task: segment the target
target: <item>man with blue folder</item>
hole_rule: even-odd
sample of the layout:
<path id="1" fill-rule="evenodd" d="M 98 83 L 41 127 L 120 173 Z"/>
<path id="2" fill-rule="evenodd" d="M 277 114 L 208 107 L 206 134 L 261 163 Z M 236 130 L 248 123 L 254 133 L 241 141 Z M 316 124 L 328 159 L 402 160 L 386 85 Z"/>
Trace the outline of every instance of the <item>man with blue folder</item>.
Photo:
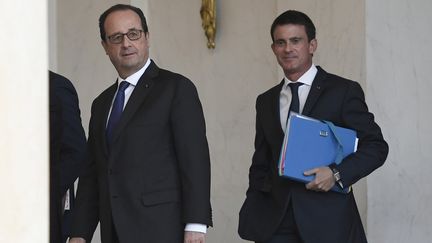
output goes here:
<path id="1" fill-rule="evenodd" d="M 255 149 L 249 173 L 249 186 L 246 199 L 240 212 L 239 227 L 238 232 L 242 238 L 261 243 L 363 243 L 367 241 L 353 193 L 344 194 L 330 191 L 334 184 L 344 189 L 349 187 L 362 178 L 368 175 L 383 164 L 388 154 L 388 145 L 384 140 L 380 128 L 374 120 L 373 114 L 368 111 L 363 91 L 358 83 L 326 72 L 320 67 L 313 64 L 312 59 L 317 47 L 314 24 L 308 16 L 301 12 L 290 10 L 283 13 L 275 19 L 271 27 L 272 49 L 279 64 L 283 69 L 285 76 L 281 83 L 258 96 L 256 104 L 256 126 Z M 305 171 L 305 175 L 314 176 L 313 180 L 306 184 L 279 176 L 278 164 L 289 112 L 296 112 L 320 120 L 331 121 L 334 125 L 354 130 L 359 140 L 357 151 L 346 157 L 338 164 L 334 163 Z"/>

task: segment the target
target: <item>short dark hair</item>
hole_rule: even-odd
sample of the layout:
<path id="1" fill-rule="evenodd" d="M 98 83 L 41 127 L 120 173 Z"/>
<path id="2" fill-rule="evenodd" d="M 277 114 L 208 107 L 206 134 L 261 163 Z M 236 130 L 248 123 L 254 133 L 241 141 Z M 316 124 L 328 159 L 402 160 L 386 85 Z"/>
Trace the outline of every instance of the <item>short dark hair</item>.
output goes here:
<path id="1" fill-rule="evenodd" d="M 278 16 L 274 21 L 271 26 L 271 36 L 273 43 L 274 41 L 274 37 L 273 35 L 276 28 L 278 26 L 290 24 L 298 25 L 302 25 L 306 28 L 305 29 L 308 39 L 308 41 L 315 39 L 316 31 L 315 27 L 311 19 L 305 14 L 299 11 L 293 10 L 288 10 Z"/>
<path id="2" fill-rule="evenodd" d="M 142 28 L 144 32 L 144 33 L 148 33 L 148 27 L 146 21 L 146 19 L 141 9 L 133 6 L 132 5 L 122 4 L 118 4 L 111 7 L 104 12 L 99 18 L 99 26 L 101 39 L 106 42 L 106 33 L 104 28 L 104 24 L 106 19 L 108 15 L 116 11 L 120 11 L 129 10 L 133 11 L 140 17 L 141 21 Z"/>

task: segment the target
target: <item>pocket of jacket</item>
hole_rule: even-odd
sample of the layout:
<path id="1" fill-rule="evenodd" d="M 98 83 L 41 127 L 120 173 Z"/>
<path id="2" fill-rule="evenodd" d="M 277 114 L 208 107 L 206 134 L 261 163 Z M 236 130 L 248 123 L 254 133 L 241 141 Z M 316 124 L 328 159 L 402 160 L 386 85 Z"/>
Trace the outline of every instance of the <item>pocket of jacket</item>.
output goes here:
<path id="1" fill-rule="evenodd" d="M 141 198 L 142 202 L 144 206 L 152 206 L 167 203 L 180 201 L 180 194 L 179 190 L 175 189 L 170 189 L 172 190 L 155 191 L 155 192 L 144 193 Z"/>

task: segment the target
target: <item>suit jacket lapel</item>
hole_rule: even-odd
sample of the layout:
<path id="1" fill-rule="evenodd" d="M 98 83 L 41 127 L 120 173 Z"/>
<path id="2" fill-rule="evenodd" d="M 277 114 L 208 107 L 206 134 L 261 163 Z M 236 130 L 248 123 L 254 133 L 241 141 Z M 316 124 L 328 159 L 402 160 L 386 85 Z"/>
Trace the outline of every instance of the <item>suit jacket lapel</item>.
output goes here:
<path id="1" fill-rule="evenodd" d="M 273 117 L 274 127 L 277 127 L 277 132 L 280 137 L 283 137 L 284 134 L 281 122 L 280 111 L 280 93 L 284 84 L 284 79 L 282 79 L 282 81 L 274 88 L 272 96 L 272 102 L 271 106 L 273 107 L 272 110 L 274 114 L 271 116 Z"/>
<path id="2" fill-rule="evenodd" d="M 327 75 L 327 74 L 321 67 L 317 66 L 318 70 L 313 82 L 304 107 L 302 113 L 304 115 L 309 116 L 309 115 L 311 111 L 325 87 L 325 83 L 324 81 Z"/>
<path id="3" fill-rule="evenodd" d="M 158 74 L 159 69 L 153 61 L 151 63 L 139 80 L 130 97 L 120 119 L 118 125 L 114 128 L 112 142 L 114 144 L 119 135 L 136 112 L 144 101 L 154 84 L 154 79 Z"/>
<path id="4" fill-rule="evenodd" d="M 271 135 L 267 137 L 272 141 L 269 141 L 272 146 L 272 155 L 276 162 L 279 155 L 283 140 L 284 134 L 282 127 L 280 116 L 280 93 L 284 83 L 283 79 L 279 84 L 271 89 L 268 97 L 265 101 L 264 108 L 263 106 L 264 111 L 262 111 L 263 116 L 262 118 L 265 123 L 265 129 L 272 129 L 268 131 Z"/>

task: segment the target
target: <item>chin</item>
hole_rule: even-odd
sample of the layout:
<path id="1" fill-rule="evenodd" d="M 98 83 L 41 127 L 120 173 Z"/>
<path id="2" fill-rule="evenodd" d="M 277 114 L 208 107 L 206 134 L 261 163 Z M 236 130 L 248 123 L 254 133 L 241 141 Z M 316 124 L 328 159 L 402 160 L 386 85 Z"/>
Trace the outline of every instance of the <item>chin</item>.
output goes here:
<path id="1" fill-rule="evenodd" d="M 297 72 L 297 68 L 296 68 L 292 66 L 283 66 L 283 69 L 285 73 L 295 73 Z"/>
<path id="2" fill-rule="evenodd" d="M 120 65 L 124 68 L 127 69 L 133 69 L 137 66 L 139 65 L 135 62 L 124 62 Z"/>

